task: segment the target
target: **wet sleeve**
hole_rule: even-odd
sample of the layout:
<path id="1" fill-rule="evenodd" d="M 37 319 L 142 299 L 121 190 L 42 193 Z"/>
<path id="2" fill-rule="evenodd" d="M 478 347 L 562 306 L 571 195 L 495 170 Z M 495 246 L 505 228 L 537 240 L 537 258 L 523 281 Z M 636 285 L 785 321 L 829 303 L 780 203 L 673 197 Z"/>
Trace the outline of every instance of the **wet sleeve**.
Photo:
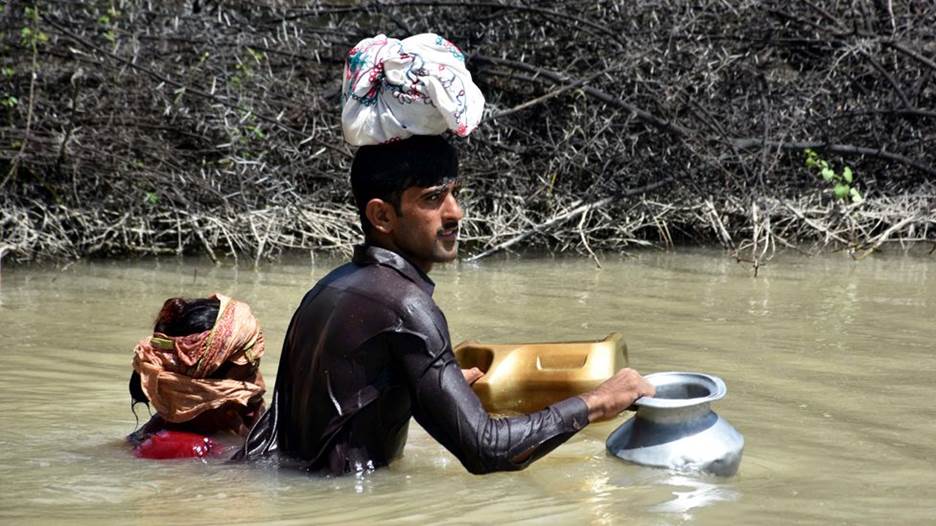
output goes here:
<path id="1" fill-rule="evenodd" d="M 449 451 L 456 456 L 469 472 L 475 474 L 522 469 L 566 441 L 588 423 L 586 403 L 580 397 L 572 397 L 534 413 L 512 417 L 493 417 L 488 414 L 471 388 L 466 382 L 449 346 L 434 351 L 427 347 L 427 339 L 414 334 L 394 334 L 390 346 L 410 386 L 413 414 L 419 424 Z"/>

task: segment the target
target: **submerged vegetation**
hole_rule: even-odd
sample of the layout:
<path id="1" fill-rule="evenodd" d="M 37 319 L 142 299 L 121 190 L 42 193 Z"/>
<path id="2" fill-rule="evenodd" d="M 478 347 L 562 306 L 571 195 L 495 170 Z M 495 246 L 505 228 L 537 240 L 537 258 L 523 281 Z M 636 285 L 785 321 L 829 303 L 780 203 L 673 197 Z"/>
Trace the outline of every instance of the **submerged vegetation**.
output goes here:
<path id="1" fill-rule="evenodd" d="M 844 249 L 858 259 L 889 243 L 936 242 L 936 3 L 918 0 L 832 2 L 624 0 L 514 2 L 491 0 L 389 0 L 378 2 L 228 2 L 123 0 L 37 3 L 12 0 L 0 15 L 0 259 L 76 258 L 95 255 L 201 253 L 259 261 L 287 250 L 347 250 L 360 236 L 346 178 L 352 150 L 340 141 L 340 74 L 344 55 L 359 39 L 379 33 L 401 36 L 429 31 L 445 35 L 468 53 L 468 65 L 489 102 L 483 125 L 461 146 L 467 254 L 479 257 L 501 250 L 531 247 L 589 252 L 686 243 L 718 243 L 755 268 L 780 247 L 808 251 Z"/>

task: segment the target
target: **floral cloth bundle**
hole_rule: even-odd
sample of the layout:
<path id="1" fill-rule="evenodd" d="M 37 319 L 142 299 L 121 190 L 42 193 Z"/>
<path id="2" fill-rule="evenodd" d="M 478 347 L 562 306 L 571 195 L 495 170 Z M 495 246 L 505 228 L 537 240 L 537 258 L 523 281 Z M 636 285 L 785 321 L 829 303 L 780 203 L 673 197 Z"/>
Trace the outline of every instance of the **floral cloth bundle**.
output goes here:
<path id="1" fill-rule="evenodd" d="M 459 49 L 441 36 L 426 33 L 399 40 L 381 34 L 361 41 L 348 53 L 344 70 L 342 98 L 342 126 L 345 140 L 353 145 L 379 144 L 407 138 L 414 135 L 438 135 L 450 130 L 458 136 L 466 136 L 480 123 L 484 105 L 484 98 L 465 66 L 465 57 Z"/>

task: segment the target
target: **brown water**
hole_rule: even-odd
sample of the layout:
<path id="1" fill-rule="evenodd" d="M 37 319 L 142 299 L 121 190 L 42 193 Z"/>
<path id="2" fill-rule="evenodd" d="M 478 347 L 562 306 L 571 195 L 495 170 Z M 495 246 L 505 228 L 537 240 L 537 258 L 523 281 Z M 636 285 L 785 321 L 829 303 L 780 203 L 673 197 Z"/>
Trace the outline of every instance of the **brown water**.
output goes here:
<path id="1" fill-rule="evenodd" d="M 644 372 L 686 369 L 719 375 L 728 383 L 729 395 L 713 407 L 745 435 L 746 447 L 739 474 L 727 480 L 628 465 L 605 453 L 604 439 L 621 421 L 592 426 L 525 471 L 472 477 L 422 430 L 413 425 L 405 457 L 387 469 L 359 477 L 321 478 L 267 468 L 192 461 L 143 461 L 135 459 L 119 439 L 135 427 L 126 389 L 132 345 L 148 330 L 162 299 L 174 295 L 202 295 L 218 290 L 249 302 L 266 329 L 269 348 L 262 368 L 271 386 L 287 321 L 303 293 L 336 262 L 303 260 L 271 265 L 258 271 L 219 267 L 195 260 L 79 263 L 65 269 L 5 268 L 0 289 L 0 517 L 3 523 L 66 522 L 73 524 L 343 523 L 386 523 L 719 524 L 905 524 L 931 522 L 936 516 L 936 330 L 936 260 L 889 255 L 855 263 L 844 256 L 777 258 L 756 277 L 720 253 L 691 251 L 674 254 L 644 253 L 629 259 L 606 258 L 600 271 L 586 259 L 528 259 L 444 267 L 434 271 L 437 301 L 447 314 L 455 342 L 469 338 L 492 342 L 603 338 L 610 331 L 624 332 L 633 366 Z"/>

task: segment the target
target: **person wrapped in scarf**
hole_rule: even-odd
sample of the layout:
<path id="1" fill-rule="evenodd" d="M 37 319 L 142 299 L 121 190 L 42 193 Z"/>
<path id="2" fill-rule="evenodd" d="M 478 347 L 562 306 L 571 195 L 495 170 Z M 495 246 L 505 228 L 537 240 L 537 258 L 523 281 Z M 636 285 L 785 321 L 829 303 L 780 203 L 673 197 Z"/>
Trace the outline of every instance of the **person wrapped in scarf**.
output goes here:
<path id="1" fill-rule="evenodd" d="M 150 403 L 156 414 L 127 439 L 138 447 L 162 431 L 193 433 L 206 436 L 227 434 L 239 437 L 245 435 L 264 409 L 263 396 L 266 388 L 258 366 L 264 351 L 263 333 L 249 306 L 222 294 L 215 294 L 208 298 L 189 300 L 174 297 L 166 300 L 157 318 L 152 335 L 143 339 L 135 346 L 130 388 L 133 403 Z"/>

